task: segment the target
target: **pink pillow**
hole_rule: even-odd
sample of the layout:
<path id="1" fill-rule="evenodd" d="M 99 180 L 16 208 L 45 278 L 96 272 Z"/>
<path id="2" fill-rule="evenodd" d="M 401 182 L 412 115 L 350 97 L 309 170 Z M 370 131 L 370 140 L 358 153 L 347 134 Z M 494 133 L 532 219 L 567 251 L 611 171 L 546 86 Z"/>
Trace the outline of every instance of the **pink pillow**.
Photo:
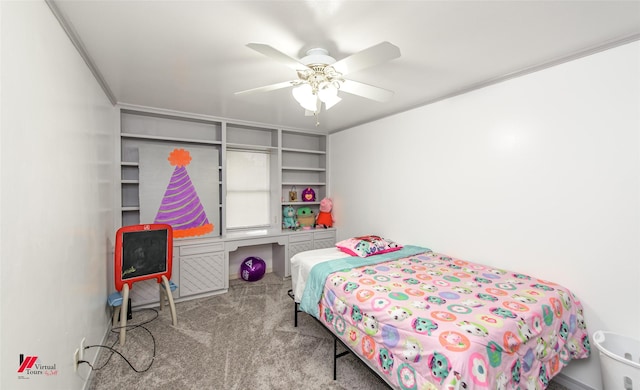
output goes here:
<path id="1" fill-rule="evenodd" d="M 395 251 L 401 249 L 403 246 L 390 240 L 387 240 L 379 236 L 371 235 L 366 235 L 368 236 L 354 237 L 336 243 L 336 247 L 342 251 L 351 255 L 352 256 L 366 257 L 379 254 Z"/>

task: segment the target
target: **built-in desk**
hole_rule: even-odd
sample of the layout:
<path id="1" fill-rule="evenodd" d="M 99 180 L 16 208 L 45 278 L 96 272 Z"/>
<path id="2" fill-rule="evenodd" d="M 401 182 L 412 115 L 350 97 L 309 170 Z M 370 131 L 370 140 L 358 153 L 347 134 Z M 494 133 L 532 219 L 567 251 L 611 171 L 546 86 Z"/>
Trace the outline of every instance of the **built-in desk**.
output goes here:
<path id="1" fill-rule="evenodd" d="M 272 271 L 279 276 L 285 278 L 290 276 L 290 258 L 299 252 L 315 249 L 327 248 L 335 245 L 336 237 L 336 228 L 291 231 L 279 229 L 275 230 L 259 230 L 228 233 L 225 237 L 177 239 L 174 240 L 172 279 L 178 287 L 173 293 L 176 302 L 224 293 L 228 291 L 229 279 L 237 277 L 236 266 L 240 263 L 236 258 L 251 252 L 253 248 L 259 249 L 265 261 L 270 262 Z M 130 294 L 133 307 L 144 307 L 157 305 L 159 301 L 157 283 L 137 282 Z M 235 265 L 230 270 L 230 264 Z"/>
<path id="2" fill-rule="evenodd" d="M 250 234 L 237 234 L 227 235 L 225 242 L 225 256 L 228 264 L 231 264 L 231 253 L 241 248 L 265 245 L 271 245 L 271 262 L 273 272 L 284 278 L 290 275 L 288 264 L 288 251 L 289 235 L 279 230 L 276 232 L 270 232 L 265 230 L 257 232 L 250 232 Z"/>
<path id="3" fill-rule="evenodd" d="M 272 255 L 271 259 L 273 272 L 282 277 L 286 277 L 290 276 L 290 258 L 297 253 L 308 250 L 326 248 L 335 245 L 336 235 L 335 227 L 327 229 L 322 229 L 300 230 L 295 231 L 287 230 L 279 230 L 275 231 L 265 230 L 242 232 L 228 234 L 225 238 L 225 251 L 227 260 L 230 260 L 229 254 L 241 247 L 245 247 L 269 244 L 272 244 Z"/>

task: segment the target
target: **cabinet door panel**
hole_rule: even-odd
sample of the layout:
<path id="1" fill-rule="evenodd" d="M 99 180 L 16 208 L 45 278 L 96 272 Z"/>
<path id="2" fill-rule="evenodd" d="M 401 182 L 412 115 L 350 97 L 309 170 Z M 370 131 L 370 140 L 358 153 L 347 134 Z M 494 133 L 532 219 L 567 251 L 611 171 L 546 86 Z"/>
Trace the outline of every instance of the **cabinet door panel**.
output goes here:
<path id="1" fill-rule="evenodd" d="M 329 238 L 330 239 L 315 240 L 314 243 L 314 249 L 319 249 L 330 248 L 334 246 L 335 244 L 335 239 Z"/>
<path id="2" fill-rule="evenodd" d="M 296 254 L 300 252 L 311 250 L 313 249 L 312 241 L 306 241 L 304 242 L 290 243 L 289 246 L 289 256 L 290 258 L 294 256 Z"/>
<path id="3" fill-rule="evenodd" d="M 201 293 L 224 289 L 226 280 L 229 276 L 225 273 L 224 252 L 218 252 L 199 255 L 180 257 L 180 293 L 181 297 Z"/>

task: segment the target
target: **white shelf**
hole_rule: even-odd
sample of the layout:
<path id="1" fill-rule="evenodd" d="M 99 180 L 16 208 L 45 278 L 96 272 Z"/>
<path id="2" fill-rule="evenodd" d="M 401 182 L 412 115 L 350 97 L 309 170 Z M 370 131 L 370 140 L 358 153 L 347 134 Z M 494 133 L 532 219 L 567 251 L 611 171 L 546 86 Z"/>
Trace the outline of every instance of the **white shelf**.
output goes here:
<path id="1" fill-rule="evenodd" d="M 288 148 L 284 148 L 283 146 L 282 151 L 285 152 L 304 153 L 308 154 L 312 154 L 325 155 L 327 151 L 313 150 L 304 149 Z"/>
<path id="2" fill-rule="evenodd" d="M 154 135 L 138 134 L 122 132 L 121 134 L 121 138 L 137 139 L 150 140 L 155 140 L 177 142 L 181 142 L 202 144 L 215 145 L 220 145 L 223 143 L 220 141 L 216 141 L 195 139 L 187 138 L 174 137 L 156 136 Z"/>
<path id="3" fill-rule="evenodd" d="M 282 202 L 282 205 L 302 206 L 315 205 L 319 205 L 320 203 L 319 201 L 309 202 L 298 201 L 294 202 L 290 202 L 284 201 L 286 202 Z"/>
<path id="4" fill-rule="evenodd" d="M 277 151 L 278 149 L 279 148 L 273 146 L 257 145 L 250 144 L 232 143 L 226 143 L 226 148 L 229 149 L 253 150 L 262 151 Z"/>
<path id="5" fill-rule="evenodd" d="M 297 181 L 295 182 L 284 182 L 283 181 L 282 186 L 303 186 L 307 187 L 312 186 L 324 186 L 327 184 L 323 182 L 309 182 Z"/>
<path id="6" fill-rule="evenodd" d="M 300 167 L 284 166 L 283 165 L 282 170 L 297 171 L 307 171 L 320 172 L 324 172 L 327 170 L 324 168 L 318 168 L 304 167 Z"/>

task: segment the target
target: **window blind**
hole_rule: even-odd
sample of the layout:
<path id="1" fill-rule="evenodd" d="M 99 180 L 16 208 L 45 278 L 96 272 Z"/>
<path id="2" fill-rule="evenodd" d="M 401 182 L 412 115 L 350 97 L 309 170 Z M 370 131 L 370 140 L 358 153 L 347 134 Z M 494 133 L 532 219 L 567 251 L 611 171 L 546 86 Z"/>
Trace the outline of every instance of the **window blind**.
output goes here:
<path id="1" fill-rule="evenodd" d="M 228 150 L 226 154 L 227 183 L 226 204 L 226 224 L 227 229 L 256 227 L 268 225 L 270 221 L 270 155 L 265 152 L 256 151 Z"/>

